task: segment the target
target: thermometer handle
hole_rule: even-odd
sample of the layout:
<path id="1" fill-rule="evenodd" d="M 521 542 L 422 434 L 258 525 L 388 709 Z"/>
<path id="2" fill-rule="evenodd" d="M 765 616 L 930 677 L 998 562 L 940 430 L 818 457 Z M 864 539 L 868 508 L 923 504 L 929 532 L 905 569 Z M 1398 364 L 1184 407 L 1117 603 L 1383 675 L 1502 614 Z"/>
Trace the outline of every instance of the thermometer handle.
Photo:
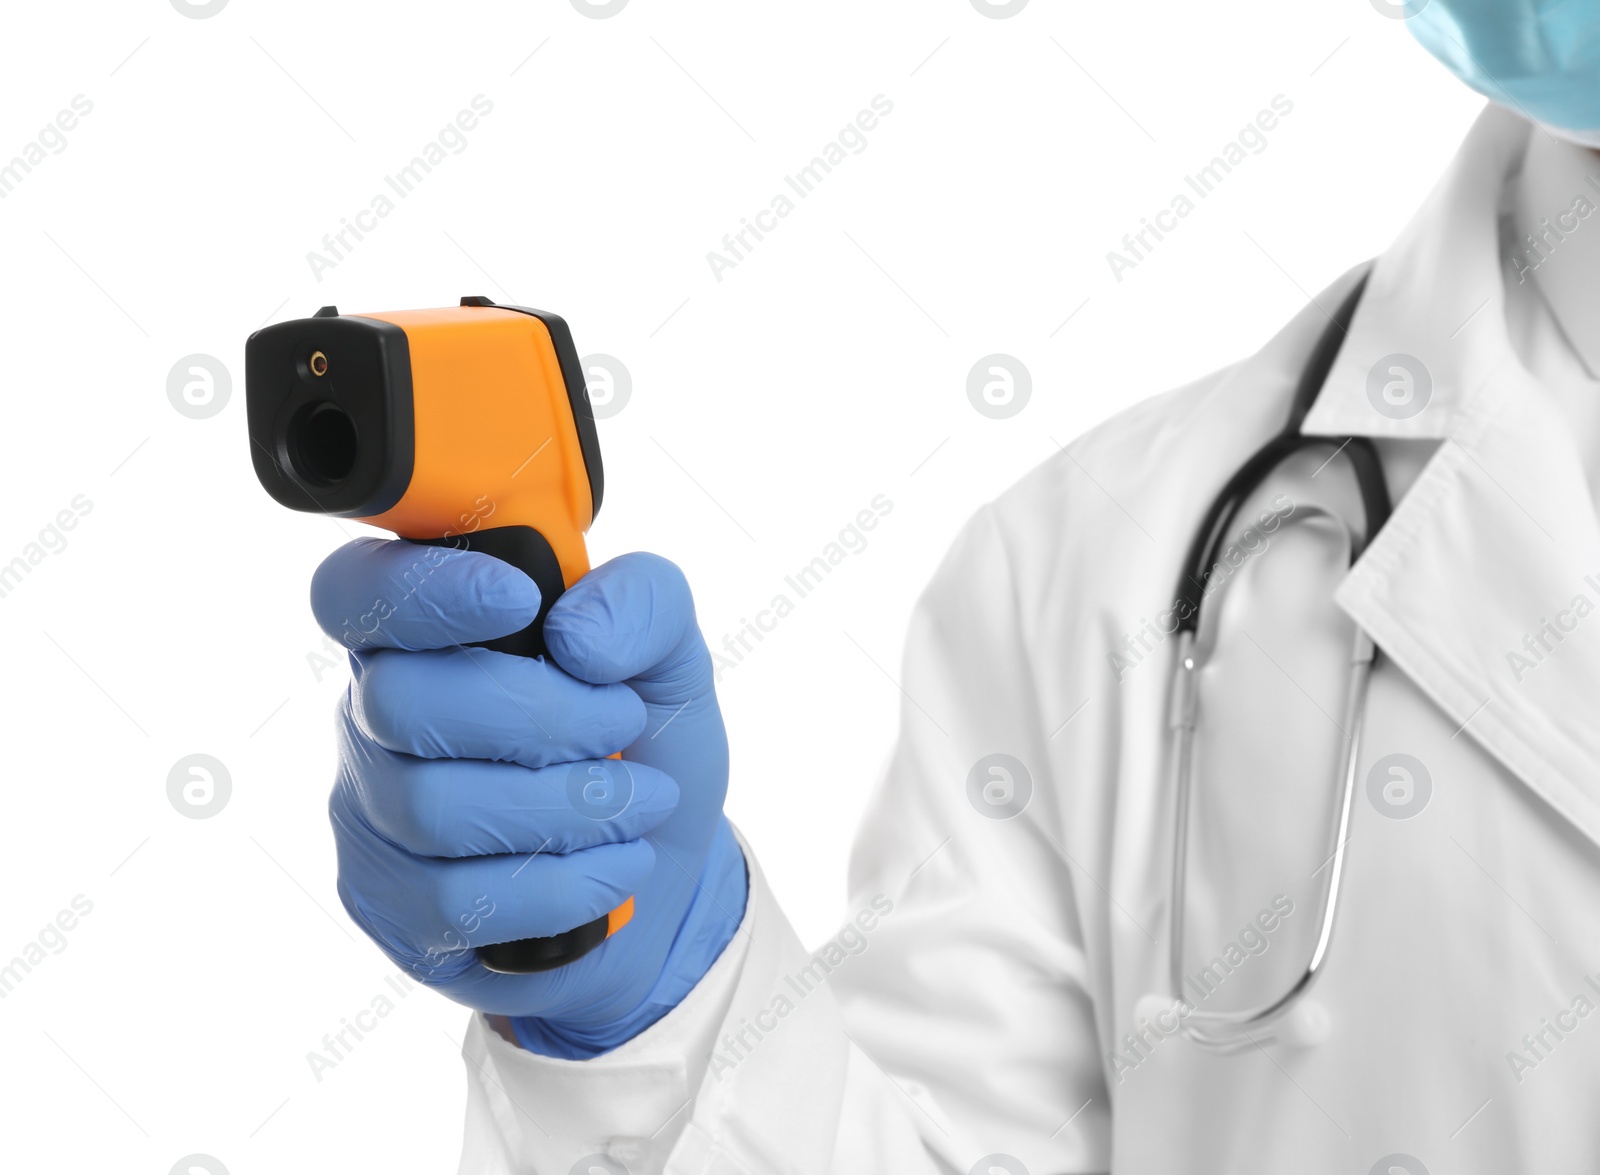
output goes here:
<path id="1" fill-rule="evenodd" d="M 530 526 L 514 525 L 481 529 L 437 539 L 414 540 L 429 545 L 476 551 L 504 560 L 526 573 L 538 586 L 541 599 L 538 613 L 529 625 L 515 633 L 473 645 L 499 652 L 528 657 L 547 656 L 542 627 L 551 605 L 567 587 L 556 554 L 544 536 Z M 632 896 L 608 913 L 560 934 L 477 947 L 479 959 L 489 970 L 505 974 L 529 974 L 556 969 L 583 957 L 630 921 L 635 907 Z"/>

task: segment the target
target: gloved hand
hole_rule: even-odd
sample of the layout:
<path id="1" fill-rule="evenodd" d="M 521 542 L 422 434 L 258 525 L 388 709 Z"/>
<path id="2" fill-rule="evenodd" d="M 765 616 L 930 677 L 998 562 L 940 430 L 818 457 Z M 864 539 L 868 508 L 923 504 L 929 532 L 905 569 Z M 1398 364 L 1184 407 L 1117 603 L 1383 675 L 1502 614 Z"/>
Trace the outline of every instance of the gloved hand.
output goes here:
<path id="1" fill-rule="evenodd" d="M 708 650 L 697 627 L 689 586 L 676 566 L 651 554 L 628 554 L 595 569 L 555 601 L 544 624 L 550 659 L 531 659 L 461 646 L 518 631 L 535 617 L 540 595 L 531 578 L 491 555 L 360 538 L 332 553 L 313 575 L 312 608 L 322 629 L 349 648 L 353 680 L 339 708 L 339 766 L 330 804 L 343 906 L 386 955 L 422 982 L 473 1008 L 510 1017 L 525 1048 L 566 1058 L 594 1056 L 629 1039 L 676 1005 L 714 962 L 742 920 L 747 886 L 743 858 L 722 811 L 729 759 Z M 477 959 L 474 946 L 561 933 L 607 913 L 633 893 L 633 920 L 584 957 L 552 971 L 520 976 L 491 973 Z M 590 803 L 576 785 L 597 767 L 607 772 L 625 794 Z M 626 771 L 604 757 L 621 749 Z"/>

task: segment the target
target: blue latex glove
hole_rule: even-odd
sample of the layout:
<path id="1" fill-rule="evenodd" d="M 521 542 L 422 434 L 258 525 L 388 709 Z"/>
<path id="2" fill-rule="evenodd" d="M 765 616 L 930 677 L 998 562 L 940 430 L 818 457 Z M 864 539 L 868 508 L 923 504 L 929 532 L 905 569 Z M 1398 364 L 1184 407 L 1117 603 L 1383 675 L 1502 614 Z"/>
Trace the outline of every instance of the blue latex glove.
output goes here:
<path id="1" fill-rule="evenodd" d="M 684 576 L 671 562 L 645 553 L 622 556 L 592 571 L 553 604 L 543 630 L 552 659 L 530 659 L 461 646 L 518 631 L 535 617 L 540 595 L 531 578 L 487 554 L 361 538 L 330 554 L 312 578 L 312 608 L 322 629 L 349 648 L 353 679 L 339 709 L 339 766 L 329 808 L 338 852 L 340 897 L 350 915 L 390 958 L 427 985 L 472 1008 L 510 1017 L 525 1048 L 568 1058 L 595 1056 L 631 1038 L 681 1001 L 726 946 L 743 915 L 747 885 L 743 859 L 722 812 L 729 757 L 709 659 Z M 477 962 L 474 946 L 557 934 L 608 913 L 633 893 L 634 919 L 584 958 L 552 971 L 522 977 L 492 973 Z M 593 804 L 569 784 L 599 770 L 625 794 Z M 625 774 L 605 755 L 624 753 Z"/>

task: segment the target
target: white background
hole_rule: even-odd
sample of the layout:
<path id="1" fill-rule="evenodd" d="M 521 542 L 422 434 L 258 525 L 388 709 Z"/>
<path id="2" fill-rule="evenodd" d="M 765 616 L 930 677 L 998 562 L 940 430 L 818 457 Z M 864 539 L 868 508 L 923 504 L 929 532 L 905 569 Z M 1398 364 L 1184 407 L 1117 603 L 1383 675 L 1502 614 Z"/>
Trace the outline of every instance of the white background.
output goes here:
<path id="1" fill-rule="evenodd" d="M 332 521 L 282 511 L 253 480 L 243 418 L 242 348 L 251 330 L 332 303 L 349 312 L 452 304 L 469 292 L 558 310 L 583 352 L 618 356 L 633 375 L 632 401 L 601 425 L 608 493 L 591 545 L 595 559 L 649 547 L 688 569 L 710 643 L 737 629 L 879 493 L 894 503 L 884 523 L 720 685 L 735 757 L 730 806 L 805 940 L 818 942 L 841 914 L 848 839 L 893 736 L 898 655 L 909 608 L 958 526 L 973 510 L 1070 439 L 1134 401 L 1243 357 L 1337 273 L 1383 248 L 1435 180 L 1479 104 L 1366 0 L 1260 4 L 1031 4 L 1008 20 L 982 16 L 968 0 L 776 5 L 639 1 L 600 21 L 559 0 L 442 5 L 233 0 L 215 17 L 193 20 L 164 0 L 10 6 L 0 33 L 0 162 L 83 94 L 94 110 L 0 202 L 4 379 L 2 564 L 81 494 L 93 508 L 0 604 L 7 667 L 0 966 L 81 893 L 94 908 L 0 1003 L 6 1169 L 168 1172 L 182 1155 L 212 1154 L 231 1172 L 452 1170 L 460 1141 L 462 1009 L 419 989 L 320 1082 L 305 1055 L 381 992 L 391 968 L 338 908 L 324 802 L 332 771 L 331 714 L 345 671 L 313 671 L 322 642 L 305 605 L 309 573 L 345 537 Z M 1144 262 L 1115 281 L 1105 257 L 1280 93 L 1294 111 Z M 880 93 L 894 111 L 747 259 L 716 281 L 705 257 Z M 305 258 L 480 93 L 494 110 L 391 216 L 318 281 Z M 1033 374 L 1033 399 L 1011 420 L 981 417 L 964 394 L 968 368 L 993 351 L 1017 356 Z M 232 776 L 231 801 L 212 819 L 186 819 L 167 799 L 168 770 L 196 751 L 217 756 Z M 167 399 L 168 370 L 191 352 L 215 356 L 235 378 L 231 399 L 210 419 L 187 419 Z"/>

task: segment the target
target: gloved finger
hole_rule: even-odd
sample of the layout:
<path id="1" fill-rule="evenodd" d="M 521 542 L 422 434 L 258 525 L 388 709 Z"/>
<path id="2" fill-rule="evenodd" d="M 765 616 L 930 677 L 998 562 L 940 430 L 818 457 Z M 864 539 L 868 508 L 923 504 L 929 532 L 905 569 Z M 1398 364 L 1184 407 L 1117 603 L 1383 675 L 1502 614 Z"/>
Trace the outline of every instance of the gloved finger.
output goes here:
<path id="1" fill-rule="evenodd" d="M 602 845 L 559 856 L 544 854 L 527 856 L 470 858 L 447 863 L 448 889 L 461 897 L 482 892 L 491 894 L 496 904 L 495 913 L 472 938 L 474 946 L 550 936 L 584 925 L 615 910 L 644 886 L 656 862 L 656 850 L 648 840 Z"/>
<path id="2" fill-rule="evenodd" d="M 382 650 L 354 655 L 360 670 L 350 692 L 352 714 L 361 731 L 384 749 L 421 757 L 499 760 L 537 769 L 552 763 L 603 758 L 627 746 L 645 726 L 645 709 L 636 693 L 621 685 L 591 685 L 576 680 L 549 662 L 476 648 L 432 651 Z"/>
<path id="3" fill-rule="evenodd" d="M 339 866 L 339 892 L 349 914 L 394 958 L 407 959 L 493 943 L 554 935 L 590 922 L 617 907 L 642 886 L 655 864 L 655 850 L 644 840 L 597 846 L 562 855 L 521 853 L 453 859 L 417 856 L 377 835 L 336 789 L 328 811 L 334 826 Z"/>
<path id="4" fill-rule="evenodd" d="M 541 596 L 532 579 L 511 564 L 483 553 L 395 540 L 359 538 L 337 549 L 321 563 L 311 578 L 311 607 L 321 629 L 349 649 L 440 649 L 504 636 L 526 627 L 537 615 Z"/>
<path id="5" fill-rule="evenodd" d="M 524 852 L 563 854 L 604 844 L 637 840 L 659 825 L 677 807 L 678 787 L 670 777 L 652 767 L 607 759 L 589 759 L 532 769 L 513 763 L 466 759 L 425 759 L 390 751 L 365 738 L 346 714 L 341 724 L 341 787 L 349 790 L 348 800 L 377 834 L 416 855 L 453 858 Z"/>
<path id="6" fill-rule="evenodd" d="M 545 642 L 555 660 L 571 675 L 595 684 L 627 681 L 647 703 L 672 707 L 710 692 L 713 682 L 712 663 L 696 621 L 692 594 L 684 574 L 674 563 L 654 554 L 639 552 L 616 557 L 585 575 L 553 604 L 544 624 Z"/>

